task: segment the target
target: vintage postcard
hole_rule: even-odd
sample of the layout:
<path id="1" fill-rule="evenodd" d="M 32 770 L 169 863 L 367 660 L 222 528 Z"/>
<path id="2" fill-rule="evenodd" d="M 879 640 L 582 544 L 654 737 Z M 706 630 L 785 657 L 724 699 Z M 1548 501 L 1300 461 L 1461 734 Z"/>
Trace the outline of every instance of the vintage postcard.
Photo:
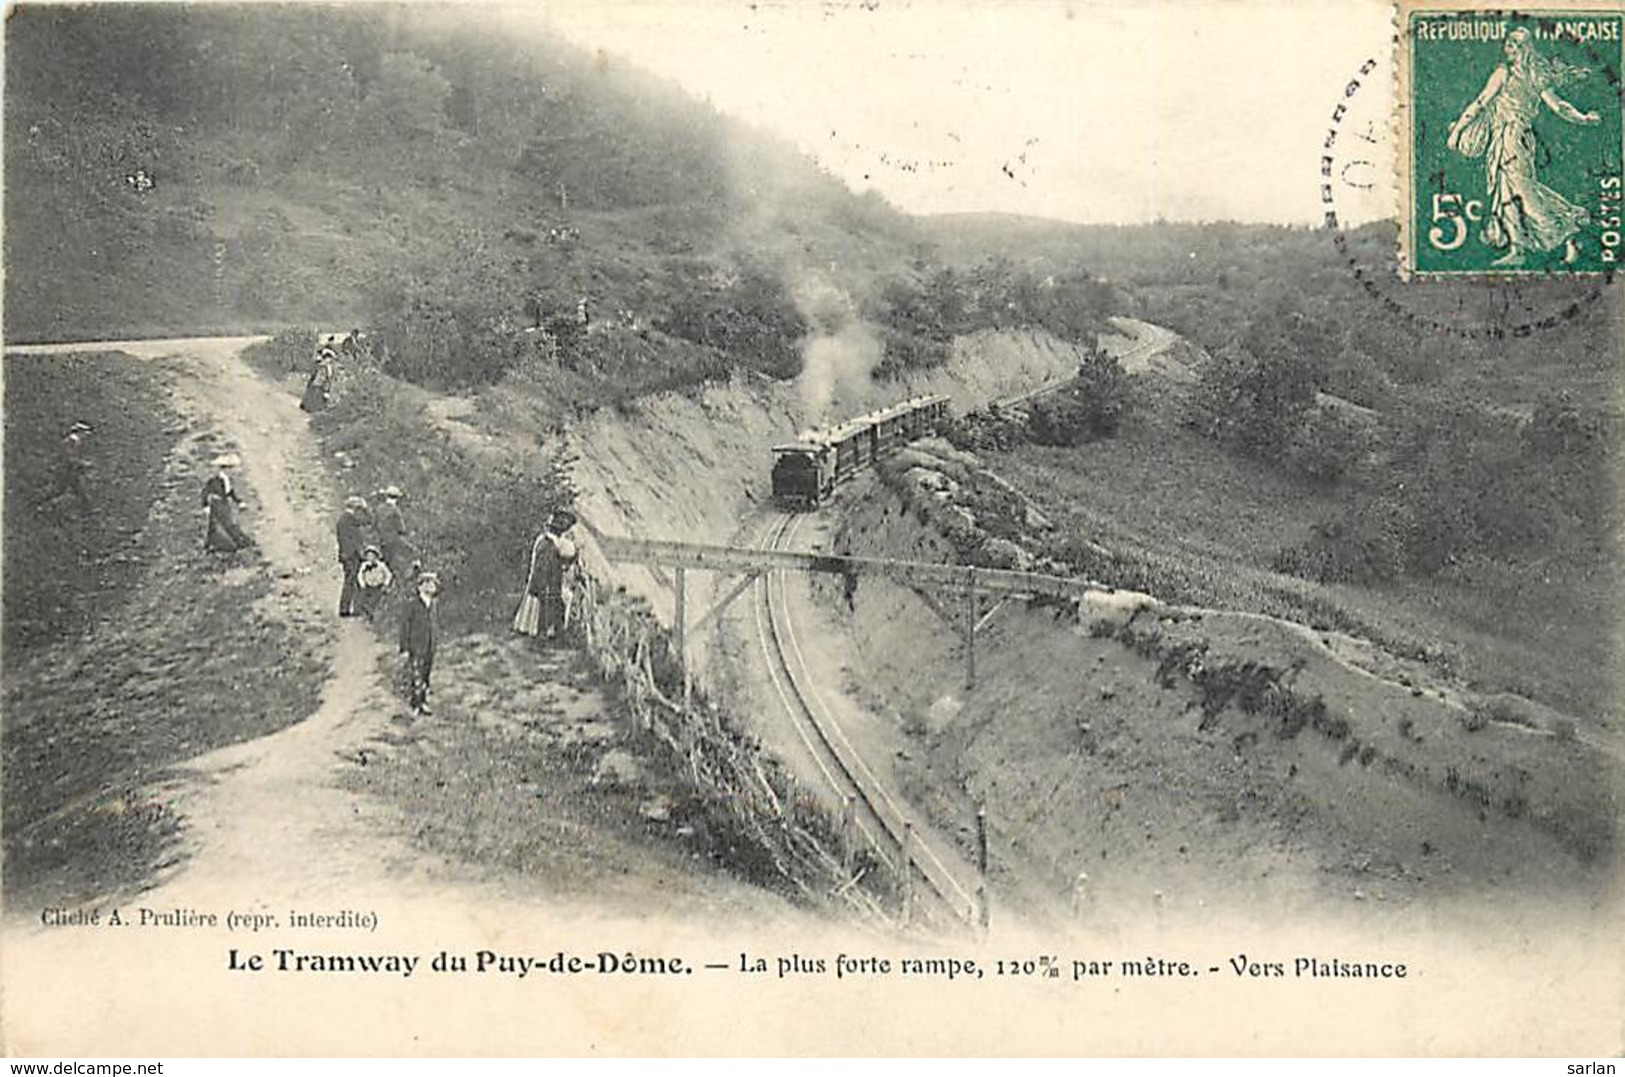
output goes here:
<path id="1" fill-rule="evenodd" d="M 1337 0 L 551 3 L 13 4 L 5 24 L 1 1050 L 29 1060 L 214 1056 L 1553 1056 L 1587 1066 L 1625 1051 L 1620 817 L 1625 798 L 1625 565 L 1622 561 L 1621 7 L 1580 0 L 1499 12 L 1477 4 Z"/>

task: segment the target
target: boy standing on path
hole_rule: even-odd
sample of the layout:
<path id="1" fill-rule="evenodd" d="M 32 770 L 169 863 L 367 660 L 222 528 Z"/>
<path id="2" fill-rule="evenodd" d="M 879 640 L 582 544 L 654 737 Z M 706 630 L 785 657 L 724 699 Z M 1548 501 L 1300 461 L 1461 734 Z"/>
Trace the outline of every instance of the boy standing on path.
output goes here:
<path id="1" fill-rule="evenodd" d="M 406 655 L 410 678 L 409 703 L 414 713 L 426 716 L 432 713 L 427 701 L 436 640 L 436 629 L 433 605 L 439 590 L 439 579 L 437 573 L 425 572 L 418 579 L 417 596 L 408 603 L 402 619 L 399 645 L 400 652 Z"/>

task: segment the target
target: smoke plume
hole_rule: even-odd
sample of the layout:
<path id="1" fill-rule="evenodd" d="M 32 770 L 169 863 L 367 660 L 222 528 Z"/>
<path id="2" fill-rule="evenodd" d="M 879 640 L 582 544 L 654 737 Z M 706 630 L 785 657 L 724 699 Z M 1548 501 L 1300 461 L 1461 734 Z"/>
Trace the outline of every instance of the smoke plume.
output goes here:
<path id="1" fill-rule="evenodd" d="M 792 289 L 793 300 L 811 328 L 802 345 L 803 370 L 797 382 L 806 425 L 819 426 L 866 409 L 871 381 L 871 373 L 882 354 L 882 345 L 860 317 L 850 296 L 821 275 L 802 278 Z"/>

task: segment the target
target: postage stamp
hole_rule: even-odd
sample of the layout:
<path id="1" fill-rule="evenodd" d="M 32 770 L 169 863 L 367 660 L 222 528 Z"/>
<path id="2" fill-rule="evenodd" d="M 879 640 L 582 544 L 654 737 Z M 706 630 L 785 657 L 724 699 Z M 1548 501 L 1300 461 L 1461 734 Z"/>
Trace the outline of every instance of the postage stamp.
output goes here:
<path id="1" fill-rule="evenodd" d="M 1625 8 L 1620 0 L 1537 0 L 1533 7 L 1496 9 L 1467 0 L 1401 0 L 1398 16 L 1398 165 L 1401 269 L 1408 275 L 1612 274 L 1625 258 L 1625 233 L 1622 229 L 1621 79 Z"/>

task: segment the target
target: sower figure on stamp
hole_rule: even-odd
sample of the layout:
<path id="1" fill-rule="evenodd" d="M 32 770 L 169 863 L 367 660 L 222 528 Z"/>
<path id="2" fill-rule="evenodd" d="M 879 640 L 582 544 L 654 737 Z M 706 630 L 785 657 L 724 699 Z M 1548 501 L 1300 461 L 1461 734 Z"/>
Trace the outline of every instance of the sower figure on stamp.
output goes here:
<path id="1" fill-rule="evenodd" d="M 1543 155 L 1532 124 L 1542 104 L 1568 123 L 1588 126 L 1600 123 L 1598 112 L 1582 112 L 1555 91 L 1588 76 L 1589 70 L 1537 52 L 1528 29 L 1520 26 L 1508 33 L 1503 49 L 1504 61 L 1490 75 L 1483 89 L 1454 122 L 1447 135 L 1447 146 L 1469 158 L 1484 157 L 1489 205 L 1481 237 L 1486 246 L 1507 251 L 1493 265 L 1508 267 L 1522 266 L 1527 254 L 1563 249 L 1566 264 L 1578 260 L 1579 252 L 1575 237 L 1589 219 L 1588 211 L 1537 180 L 1535 167 Z"/>
<path id="2" fill-rule="evenodd" d="M 439 579 L 437 573 L 425 572 L 417 578 L 417 596 L 406 604 L 401 623 L 399 650 L 406 655 L 409 680 L 408 701 L 414 713 L 428 715 L 432 713 L 428 701 L 436 639 L 434 605 L 439 589 Z"/>
<path id="3" fill-rule="evenodd" d="M 357 575 L 367 541 L 365 530 L 368 505 L 360 496 L 351 496 L 346 499 L 343 511 L 336 524 L 338 555 L 343 574 L 343 579 L 339 607 L 339 617 L 350 617 L 356 614 L 355 604 L 358 588 Z"/>

